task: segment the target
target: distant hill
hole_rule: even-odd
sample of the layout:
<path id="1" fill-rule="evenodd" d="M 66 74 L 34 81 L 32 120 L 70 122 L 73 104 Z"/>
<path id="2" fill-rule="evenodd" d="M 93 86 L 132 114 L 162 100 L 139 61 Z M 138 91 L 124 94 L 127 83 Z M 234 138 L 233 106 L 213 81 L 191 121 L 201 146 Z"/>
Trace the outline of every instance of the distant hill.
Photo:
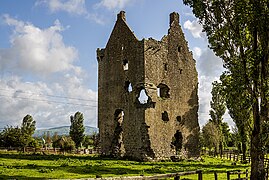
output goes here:
<path id="1" fill-rule="evenodd" d="M 36 130 L 33 136 L 36 137 L 41 137 L 45 134 L 44 133 L 50 132 L 50 136 L 53 136 L 56 131 L 58 134 L 59 135 L 69 135 L 70 126 L 60 126 L 62 127 L 58 127 L 46 129 L 40 129 Z M 98 128 L 87 126 L 85 126 L 85 134 L 88 135 L 92 135 L 96 133 L 98 133 Z"/>

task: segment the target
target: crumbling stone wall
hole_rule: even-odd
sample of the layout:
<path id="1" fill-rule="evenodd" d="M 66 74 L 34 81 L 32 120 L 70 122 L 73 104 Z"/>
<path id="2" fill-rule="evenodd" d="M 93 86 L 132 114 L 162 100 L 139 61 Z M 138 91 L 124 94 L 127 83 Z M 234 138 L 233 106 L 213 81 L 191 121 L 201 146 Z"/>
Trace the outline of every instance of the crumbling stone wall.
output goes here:
<path id="1" fill-rule="evenodd" d="M 167 35 L 158 41 L 151 38 L 140 40 L 137 39 L 126 23 L 125 13 L 123 11 L 118 14 L 116 23 L 105 49 L 97 49 L 98 69 L 98 125 L 100 134 L 101 150 L 104 155 L 121 156 L 128 156 L 139 160 L 160 159 L 168 158 L 179 154 L 190 157 L 199 155 L 198 144 L 198 135 L 199 131 L 198 116 L 198 100 L 197 91 L 198 85 L 197 72 L 195 66 L 195 62 L 189 49 L 183 33 L 179 24 L 179 15 L 176 13 L 170 13 L 170 27 Z"/>

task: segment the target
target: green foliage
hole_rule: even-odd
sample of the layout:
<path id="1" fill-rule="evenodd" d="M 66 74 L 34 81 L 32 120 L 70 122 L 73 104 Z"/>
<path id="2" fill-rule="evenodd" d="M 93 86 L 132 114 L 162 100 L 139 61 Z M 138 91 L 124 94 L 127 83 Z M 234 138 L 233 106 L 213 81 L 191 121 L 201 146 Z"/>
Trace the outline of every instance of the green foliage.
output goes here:
<path id="1" fill-rule="evenodd" d="M 212 84 L 212 89 L 211 93 L 212 95 L 212 99 L 210 102 L 211 109 L 210 112 L 211 121 L 218 126 L 222 126 L 221 125 L 223 119 L 223 116 L 226 110 L 225 101 L 225 97 L 223 92 L 223 88 L 220 82 L 214 81 Z M 219 128 L 220 130 L 222 129 L 220 128 Z"/>
<path id="2" fill-rule="evenodd" d="M 33 135 L 36 128 L 35 125 L 36 123 L 33 119 L 31 115 L 26 115 L 23 119 L 23 120 L 21 128 L 22 133 L 28 136 L 32 136 Z"/>
<path id="3" fill-rule="evenodd" d="M 232 140 L 232 134 L 230 132 L 229 126 L 227 122 L 222 122 L 221 126 L 221 130 L 223 137 L 224 146 L 227 147 L 229 143 L 230 144 L 233 143 Z M 231 145 L 230 147 L 232 147 Z"/>
<path id="4" fill-rule="evenodd" d="M 203 28 L 207 35 L 209 43 L 215 54 L 223 59 L 224 65 L 233 79 L 236 79 L 235 88 L 231 93 L 237 92 L 237 88 L 246 95 L 242 100 L 249 103 L 246 108 L 250 107 L 251 113 L 253 116 L 249 128 L 251 132 L 251 159 L 252 157 L 251 179 L 264 179 L 263 154 L 263 148 L 268 138 L 266 135 L 269 131 L 267 123 L 269 122 L 269 107 L 268 103 L 269 97 L 269 38 L 269 0 L 231 0 L 227 1 L 221 0 L 183 0 L 183 2 L 193 8 L 193 12 L 199 19 L 203 26 Z"/>
<path id="5" fill-rule="evenodd" d="M 21 141 L 20 143 L 21 137 L 21 131 L 19 127 L 14 127 L 10 126 L 10 127 L 8 126 L 7 128 L 6 126 L 1 134 L 1 145 L 4 147 L 21 147 Z"/>
<path id="6" fill-rule="evenodd" d="M 224 143 L 225 145 L 225 140 L 227 137 L 225 139 L 225 135 L 227 135 L 227 132 L 224 133 L 222 130 L 223 130 L 223 115 L 224 115 L 226 110 L 225 101 L 225 95 L 223 91 L 223 87 L 222 84 L 216 81 L 215 80 L 212 84 L 212 90 L 211 92 L 212 96 L 212 100 L 210 101 L 211 109 L 209 113 L 211 118 L 210 121 L 215 125 L 218 130 L 220 136 L 219 143 L 218 142 L 220 154 L 222 154 L 223 148 Z"/>
<path id="7" fill-rule="evenodd" d="M 37 148 L 41 148 L 41 146 L 38 139 L 33 138 L 32 141 L 29 142 L 28 147 Z"/>
<path id="8" fill-rule="evenodd" d="M 85 130 L 85 128 L 83 124 L 84 118 L 83 119 L 83 114 L 79 112 L 76 112 L 74 116 L 70 116 L 71 126 L 70 125 L 70 130 L 69 134 L 72 139 L 75 143 L 77 148 L 81 145 L 84 140 L 85 136 L 84 132 Z"/>
<path id="9" fill-rule="evenodd" d="M 245 87 L 244 83 L 238 78 L 236 73 L 231 74 L 231 73 L 226 72 L 221 75 L 221 79 L 223 87 L 225 90 L 226 104 L 229 111 L 229 113 L 231 117 L 235 123 L 237 131 L 236 132 L 238 136 L 237 141 L 236 141 L 240 151 L 242 151 L 244 159 L 245 161 L 247 146 L 249 142 L 249 137 L 251 134 L 252 121 L 253 121 L 251 114 L 251 97 L 249 93 Z"/>
<path id="10" fill-rule="evenodd" d="M 23 119 L 22 125 L 21 128 L 17 127 L 8 126 L 4 128 L 4 129 L 0 136 L 1 143 L 0 145 L 6 147 L 18 147 L 23 148 L 29 145 L 29 143 L 33 142 L 34 140 L 32 137 L 33 134 L 35 130 L 35 122 L 31 116 L 30 115 L 26 115 Z"/>
<path id="11" fill-rule="evenodd" d="M 218 128 L 216 124 L 210 121 L 208 121 L 202 129 L 202 137 L 204 145 L 210 149 L 215 148 L 215 150 L 216 152 L 218 148 L 221 140 L 221 133 Z"/>
<path id="12" fill-rule="evenodd" d="M 93 147 L 94 145 L 94 141 L 93 136 L 87 135 L 86 135 L 83 142 L 83 146 L 86 148 L 91 147 L 89 146 Z"/>
<path id="13" fill-rule="evenodd" d="M 57 140 L 53 142 L 53 147 L 56 148 L 60 148 L 62 152 L 63 151 L 65 152 L 67 152 L 65 151 L 70 152 L 75 149 L 75 143 L 72 139 L 71 137 L 67 137 L 63 136 Z"/>
<path id="14" fill-rule="evenodd" d="M 23 119 L 23 120 L 21 128 L 21 136 L 20 140 L 23 147 L 29 146 L 27 145 L 32 141 L 33 141 L 32 135 L 33 135 L 36 128 L 35 126 L 36 122 L 33 120 L 32 116 L 28 115 L 26 115 Z"/>

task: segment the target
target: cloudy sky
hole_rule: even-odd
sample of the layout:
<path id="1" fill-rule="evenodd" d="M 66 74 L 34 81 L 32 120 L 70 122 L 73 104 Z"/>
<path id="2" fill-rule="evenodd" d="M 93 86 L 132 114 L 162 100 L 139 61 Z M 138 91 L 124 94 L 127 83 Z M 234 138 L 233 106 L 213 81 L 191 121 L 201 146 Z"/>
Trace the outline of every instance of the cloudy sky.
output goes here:
<path id="1" fill-rule="evenodd" d="M 159 40 L 166 34 L 169 26 L 169 14 L 175 11 L 180 14 L 180 22 L 186 38 L 197 62 L 197 68 L 199 75 L 199 124 L 203 126 L 209 117 L 211 94 L 211 82 L 217 79 L 223 70 L 221 60 L 217 58 L 207 46 L 206 37 L 197 21 L 188 7 L 183 5 L 181 1 L 177 0 L 89 0 L 29 0 L 25 1 L 17 0 L 0 0 L 0 103 L 0 128 L 10 125 L 20 125 L 23 117 L 27 114 L 31 114 L 37 122 L 37 128 L 45 128 L 66 125 L 70 125 L 69 116 L 80 110 L 84 115 L 85 125 L 97 127 L 97 70 L 96 49 L 105 47 L 115 22 L 117 13 L 121 10 L 125 11 L 128 24 L 139 39 L 152 37 Z M 231 121 L 226 115 L 225 121 Z"/>

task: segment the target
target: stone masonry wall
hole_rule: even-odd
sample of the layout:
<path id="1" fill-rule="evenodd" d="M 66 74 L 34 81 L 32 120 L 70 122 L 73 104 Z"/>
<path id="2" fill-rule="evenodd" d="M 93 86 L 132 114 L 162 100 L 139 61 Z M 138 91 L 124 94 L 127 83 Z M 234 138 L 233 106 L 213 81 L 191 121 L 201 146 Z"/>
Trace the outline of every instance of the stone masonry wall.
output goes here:
<path id="1" fill-rule="evenodd" d="M 101 150 L 104 155 L 111 155 L 116 157 L 127 156 L 140 160 L 159 159 L 169 158 L 171 156 L 183 154 L 189 157 L 198 155 L 200 150 L 197 149 L 199 128 L 197 110 L 198 112 L 198 101 L 197 90 L 198 86 L 197 73 L 195 67 L 195 62 L 189 49 L 183 33 L 179 24 L 179 15 L 175 13 L 170 14 L 170 27 L 168 35 L 163 37 L 161 41 L 151 39 L 139 41 L 135 36 L 126 23 L 125 13 L 123 11 L 118 14 L 117 20 L 105 49 L 97 49 L 98 69 L 98 125 L 100 134 L 101 146 Z M 140 99 L 144 97 L 144 101 Z"/>

